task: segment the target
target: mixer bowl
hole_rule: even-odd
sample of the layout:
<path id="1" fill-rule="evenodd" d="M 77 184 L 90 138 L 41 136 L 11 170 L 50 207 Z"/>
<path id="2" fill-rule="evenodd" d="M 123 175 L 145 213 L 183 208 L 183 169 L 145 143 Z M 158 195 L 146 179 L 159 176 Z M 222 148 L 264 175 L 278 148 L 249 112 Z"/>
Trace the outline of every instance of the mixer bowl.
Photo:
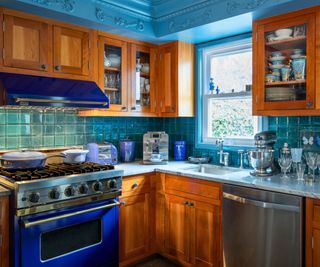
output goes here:
<path id="1" fill-rule="evenodd" d="M 255 172 L 255 174 L 259 175 L 259 174 L 263 175 L 268 173 L 267 169 L 271 167 L 272 167 L 274 159 L 274 150 L 270 149 L 260 149 L 256 150 L 252 150 L 248 151 L 248 156 L 250 165 L 254 168 Z"/>

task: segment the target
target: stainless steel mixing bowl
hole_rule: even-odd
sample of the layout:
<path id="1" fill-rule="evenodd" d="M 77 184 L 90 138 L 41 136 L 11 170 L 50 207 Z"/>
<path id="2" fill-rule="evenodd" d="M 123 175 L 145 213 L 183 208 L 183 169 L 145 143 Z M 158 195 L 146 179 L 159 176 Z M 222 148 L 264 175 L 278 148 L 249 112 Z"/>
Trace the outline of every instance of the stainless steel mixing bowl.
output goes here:
<path id="1" fill-rule="evenodd" d="M 274 162 L 274 150 L 272 149 L 258 149 L 256 150 L 249 150 L 248 152 L 248 156 L 250 165 L 254 168 L 255 172 L 251 174 L 265 176 L 269 174 L 271 172 L 267 170 L 272 167 Z"/>

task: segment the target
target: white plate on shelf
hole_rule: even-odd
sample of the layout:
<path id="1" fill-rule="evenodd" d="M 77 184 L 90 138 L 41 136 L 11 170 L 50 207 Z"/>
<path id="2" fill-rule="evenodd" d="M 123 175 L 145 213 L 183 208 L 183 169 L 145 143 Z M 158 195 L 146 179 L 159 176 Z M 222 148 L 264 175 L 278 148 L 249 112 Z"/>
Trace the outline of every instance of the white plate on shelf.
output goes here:
<path id="1" fill-rule="evenodd" d="M 283 64 L 278 64 L 276 65 L 270 65 L 269 68 L 272 69 L 280 69 L 285 65 Z"/>
<path id="2" fill-rule="evenodd" d="M 269 60 L 269 61 L 273 62 L 271 61 L 281 61 L 286 59 L 286 57 L 284 56 L 278 56 L 274 57 L 270 57 Z"/>
<path id="3" fill-rule="evenodd" d="M 280 41 L 288 39 L 292 39 L 294 37 L 290 36 L 277 36 L 279 37 L 275 37 L 274 40 L 275 41 Z"/>
<path id="4" fill-rule="evenodd" d="M 162 159 L 154 159 L 150 158 L 150 161 L 154 163 L 158 163 L 162 162 Z"/>
<path id="5" fill-rule="evenodd" d="M 299 55 L 295 54 L 290 56 L 293 60 L 294 59 L 306 58 L 306 56 L 304 55 Z"/>

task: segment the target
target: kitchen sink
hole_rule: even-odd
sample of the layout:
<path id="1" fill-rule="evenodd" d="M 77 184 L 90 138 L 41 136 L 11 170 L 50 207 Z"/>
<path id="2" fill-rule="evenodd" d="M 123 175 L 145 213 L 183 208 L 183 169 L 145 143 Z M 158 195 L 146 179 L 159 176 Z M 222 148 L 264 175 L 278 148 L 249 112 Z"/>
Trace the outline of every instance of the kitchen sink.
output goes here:
<path id="1" fill-rule="evenodd" d="M 227 175 L 233 173 L 241 172 L 243 170 L 236 168 L 228 167 L 213 165 L 207 164 L 203 164 L 195 167 L 184 168 L 184 170 L 188 170 L 194 172 L 209 174 L 216 175 Z"/>

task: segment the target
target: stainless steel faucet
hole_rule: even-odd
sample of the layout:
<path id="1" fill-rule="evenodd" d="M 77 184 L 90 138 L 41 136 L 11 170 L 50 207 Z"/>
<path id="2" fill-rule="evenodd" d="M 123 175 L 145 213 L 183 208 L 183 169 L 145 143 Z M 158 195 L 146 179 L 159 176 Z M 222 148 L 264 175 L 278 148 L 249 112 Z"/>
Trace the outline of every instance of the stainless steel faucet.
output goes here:
<path id="1" fill-rule="evenodd" d="M 243 150 L 238 150 L 238 152 L 240 159 L 240 164 L 239 168 L 242 169 L 244 169 L 244 157 L 245 151 Z"/>
<path id="2" fill-rule="evenodd" d="M 219 139 L 217 140 L 216 141 L 216 146 L 219 146 L 219 151 L 218 153 L 220 157 L 219 160 L 219 164 L 223 165 L 224 166 L 228 166 L 229 164 L 229 153 L 227 152 L 223 152 L 223 139 Z"/>

